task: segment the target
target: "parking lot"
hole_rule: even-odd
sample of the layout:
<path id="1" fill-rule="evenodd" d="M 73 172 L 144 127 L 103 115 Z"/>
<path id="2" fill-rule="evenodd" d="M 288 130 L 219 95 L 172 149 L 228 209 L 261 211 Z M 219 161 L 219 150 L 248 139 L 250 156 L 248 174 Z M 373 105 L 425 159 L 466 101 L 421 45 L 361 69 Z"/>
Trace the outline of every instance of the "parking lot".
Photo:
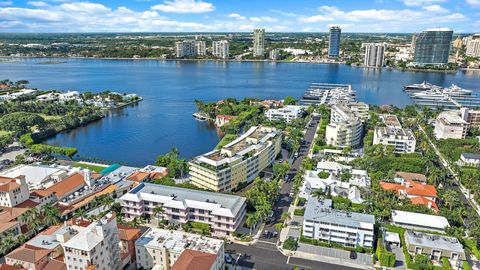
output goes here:
<path id="1" fill-rule="evenodd" d="M 339 249 L 316 246 L 307 244 L 299 243 L 296 254 L 303 255 L 309 254 L 312 259 L 331 263 L 336 264 L 352 265 L 358 266 L 360 265 L 372 267 L 372 254 L 356 253 L 356 259 L 350 259 L 350 251 Z"/>

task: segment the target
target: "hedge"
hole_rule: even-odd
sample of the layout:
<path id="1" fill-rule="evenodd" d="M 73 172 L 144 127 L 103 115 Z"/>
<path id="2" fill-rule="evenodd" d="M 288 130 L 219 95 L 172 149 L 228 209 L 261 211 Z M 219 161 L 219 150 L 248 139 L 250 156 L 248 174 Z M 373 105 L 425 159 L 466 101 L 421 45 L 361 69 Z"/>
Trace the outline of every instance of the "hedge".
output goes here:
<path id="1" fill-rule="evenodd" d="M 34 153 L 52 154 L 56 154 L 63 155 L 68 157 L 72 157 L 79 151 L 75 148 L 65 147 L 60 147 L 43 144 L 34 144 L 29 146 L 29 150 Z"/>

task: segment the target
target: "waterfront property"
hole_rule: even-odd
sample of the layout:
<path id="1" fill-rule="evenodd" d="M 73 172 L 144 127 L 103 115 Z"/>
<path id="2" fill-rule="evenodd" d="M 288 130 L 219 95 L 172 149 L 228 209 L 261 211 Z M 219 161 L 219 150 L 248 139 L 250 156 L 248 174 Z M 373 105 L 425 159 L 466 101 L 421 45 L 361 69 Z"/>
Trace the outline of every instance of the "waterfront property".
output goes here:
<path id="1" fill-rule="evenodd" d="M 224 240 L 210 238 L 199 235 L 177 231 L 163 230 L 165 229 L 150 228 L 136 241 L 135 245 L 137 260 L 136 264 L 138 269 L 178 270 L 196 269 L 209 270 L 218 270 L 223 269 L 224 261 Z"/>
<path id="2" fill-rule="evenodd" d="M 328 199 L 324 200 L 319 200 L 311 196 L 308 200 L 304 216 L 303 235 L 306 238 L 315 239 L 331 243 L 335 243 L 350 247 L 361 247 L 372 248 L 374 241 L 374 229 L 375 219 L 374 215 L 351 212 L 340 211 L 332 208 L 332 201 Z"/>
<path id="3" fill-rule="evenodd" d="M 411 153 L 415 152 L 416 142 L 413 132 L 409 129 L 400 128 L 384 127 L 375 127 L 373 141 L 373 145 L 381 144 L 387 146 L 392 146 L 394 153 Z"/>
<path id="4" fill-rule="evenodd" d="M 337 103 L 331 107 L 330 123 L 327 125 L 325 138 L 328 145 L 330 145 L 341 148 L 350 147 L 356 147 L 360 145 L 363 133 L 363 125 L 362 118 L 365 114 L 365 109 L 361 110 L 358 110 L 358 103 Z M 368 113 L 368 105 L 364 104 L 366 106 L 366 110 Z M 351 107 L 356 108 L 354 111 Z"/>
<path id="5" fill-rule="evenodd" d="M 269 121 L 282 120 L 288 123 L 295 119 L 301 118 L 305 112 L 305 106 L 291 105 L 287 105 L 283 107 L 276 109 L 270 109 L 266 111 L 265 112 L 265 116 Z"/>
<path id="6" fill-rule="evenodd" d="M 229 42 L 226 40 L 222 40 L 218 41 L 213 41 L 212 44 L 212 55 L 219 58 L 223 59 L 227 59 L 229 56 Z"/>
<path id="7" fill-rule="evenodd" d="M 446 28 L 434 28 L 432 29 L 428 29 L 417 35 L 415 41 L 414 64 L 419 66 L 430 65 L 445 65 L 448 63 L 448 59 L 453 35 L 453 30 Z"/>
<path id="8" fill-rule="evenodd" d="M 450 226 L 446 218 L 441 216 L 435 215 L 422 214 L 418 213 L 396 210 L 392 210 L 391 218 L 392 224 L 398 226 L 409 229 L 425 230 L 428 231 L 444 232 L 446 228 Z"/>
<path id="9" fill-rule="evenodd" d="M 230 191 L 236 189 L 238 185 L 244 182 L 251 182 L 264 169 L 272 164 L 281 150 L 281 133 L 276 129 L 272 127 L 258 126 L 254 126 L 236 139 L 218 150 L 215 150 L 194 158 L 189 164 L 190 170 L 190 179 L 192 184 L 199 187 L 215 191 Z"/>
<path id="10" fill-rule="evenodd" d="M 329 42 L 328 53 L 328 57 L 331 58 L 338 58 L 340 55 L 341 32 L 341 27 L 337 25 L 332 25 L 334 26 L 330 26 Z"/>
<path id="11" fill-rule="evenodd" d="M 306 105 L 318 105 L 325 104 L 332 105 L 341 102 L 354 102 L 356 99 L 356 95 L 354 90 L 352 90 L 352 86 L 348 84 L 340 84 L 318 83 L 312 83 L 309 87 L 305 92 L 301 100 L 301 104 Z"/>
<path id="12" fill-rule="evenodd" d="M 480 128 L 480 110 L 475 110 L 468 108 L 461 108 L 460 110 L 460 114 L 462 118 L 463 119 L 468 123 L 470 128 Z"/>
<path id="13" fill-rule="evenodd" d="M 253 55 L 256 57 L 263 57 L 265 52 L 265 29 L 254 29 L 253 34 Z"/>
<path id="14" fill-rule="evenodd" d="M 440 261 L 441 258 L 444 257 L 450 260 L 456 261 L 460 260 L 461 261 L 466 259 L 465 253 L 462 245 L 457 238 L 453 237 L 446 236 L 413 231 L 407 230 L 405 233 L 405 243 L 407 247 L 408 252 L 413 255 L 423 254 L 428 255 L 430 260 Z"/>
<path id="15" fill-rule="evenodd" d="M 213 235 L 220 236 L 224 236 L 233 235 L 242 222 L 246 212 L 246 199 L 239 196 L 176 187 L 159 185 L 147 183 L 140 183 L 139 185 L 120 198 L 124 215 L 127 220 L 131 220 L 136 217 L 144 217 L 148 219 L 154 219 L 156 218 L 174 223 L 183 224 L 190 222 L 195 222 L 204 223 L 210 225 Z M 163 208 L 163 212 L 155 216 L 154 210 L 157 207 Z"/>
<path id="16" fill-rule="evenodd" d="M 435 121 L 434 132 L 436 139 L 465 139 L 468 127 L 468 122 L 463 119 L 458 113 L 457 111 L 445 111 L 440 113 L 437 117 Z"/>
<path id="17" fill-rule="evenodd" d="M 363 64 L 367 67 L 383 67 L 384 63 L 384 54 L 386 45 L 383 43 L 366 43 L 361 46 L 365 48 L 365 55 Z"/>
<path id="18" fill-rule="evenodd" d="M 40 165 L 33 165 L 22 164 L 9 169 L 0 173 L 2 177 L 3 176 L 16 178 L 14 177 L 24 176 L 29 189 L 38 189 L 47 188 L 57 182 L 60 182 L 68 176 L 69 168 L 65 167 L 58 166 Z"/>

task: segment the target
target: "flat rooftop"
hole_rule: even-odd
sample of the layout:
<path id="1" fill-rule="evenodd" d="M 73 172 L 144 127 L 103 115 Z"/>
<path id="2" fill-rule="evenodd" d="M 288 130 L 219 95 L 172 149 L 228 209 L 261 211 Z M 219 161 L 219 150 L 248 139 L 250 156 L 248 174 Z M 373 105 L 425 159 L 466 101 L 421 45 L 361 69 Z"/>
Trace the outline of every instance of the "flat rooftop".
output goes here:
<path id="1" fill-rule="evenodd" d="M 174 231 L 152 228 L 142 235 L 136 242 L 136 246 L 145 246 L 155 248 L 165 248 L 176 253 L 182 253 L 186 249 L 194 250 L 213 254 L 217 254 L 224 244 L 223 240 L 216 239 L 194 234 L 178 231 Z"/>
<path id="2" fill-rule="evenodd" d="M 148 183 L 141 183 L 124 196 L 128 201 L 129 195 L 150 196 L 161 196 L 169 198 L 169 200 L 173 200 L 182 202 L 193 201 L 219 205 L 223 208 L 230 209 L 234 216 L 242 207 L 246 200 L 245 198 L 240 196 L 206 191 L 189 189 L 171 186 L 167 186 Z"/>
<path id="3" fill-rule="evenodd" d="M 401 125 L 396 115 L 388 114 L 382 114 L 384 115 L 380 115 L 380 117 L 387 126 L 396 127 L 400 128 L 401 126 Z"/>
<path id="4" fill-rule="evenodd" d="M 413 132 L 409 129 L 400 128 L 384 127 L 377 127 L 376 126 L 375 131 L 380 137 L 388 137 L 393 136 L 396 138 L 404 137 L 408 137 L 408 139 L 415 139 Z"/>
<path id="5" fill-rule="evenodd" d="M 392 221 L 396 224 L 401 223 L 405 225 L 426 227 L 433 228 L 439 230 L 444 230 L 445 228 L 450 226 L 446 218 L 441 216 L 422 214 L 397 210 L 392 210 Z"/>
<path id="6" fill-rule="evenodd" d="M 341 211 L 332 209 L 332 201 L 328 199 L 324 200 L 319 200 L 313 197 L 309 197 L 308 199 L 304 217 L 304 220 L 308 220 L 328 223 L 347 226 L 351 227 L 369 229 L 373 230 L 375 221 L 374 215 L 352 212 Z"/>
<path id="7" fill-rule="evenodd" d="M 405 232 L 405 240 L 408 244 L 418 246 L 427 247 L 438 250 L 438 249 L 445 250 L 453 251 L 459 253 L 465 253 L 462 245 L 457 238 L 440 235 L 423 233 L 421 232 L 417 232 L 409 230 Z"/>

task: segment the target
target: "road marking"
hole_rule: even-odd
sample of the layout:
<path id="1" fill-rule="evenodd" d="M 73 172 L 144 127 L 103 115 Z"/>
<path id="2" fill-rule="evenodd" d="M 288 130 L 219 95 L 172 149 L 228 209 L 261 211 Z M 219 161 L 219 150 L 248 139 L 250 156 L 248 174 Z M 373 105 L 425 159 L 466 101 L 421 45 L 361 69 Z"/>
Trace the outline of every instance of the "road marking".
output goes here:
<path id="1" fill-rule="evenodd" d="M 291 257 L 292 256 L 288 256 L 287 259 L 287 263 L 288 265 Z"/>
<path id="2" fill-rule="evenodd" d="M 276 245 L 274 242 L 270 242 L 261 240 L 256 241 L 259 243 L 263 243 L 267 244 Z"/>
<path id="3" fill-rule="evenodd" d="M 298 264 L 293 264 L 295 263 L 291 264 L 287 261 L 287 264 L 290 265 L 296 266 L 301 268 L 308 269 L 312 269 L 312 267 L 302 265 Z"/>

